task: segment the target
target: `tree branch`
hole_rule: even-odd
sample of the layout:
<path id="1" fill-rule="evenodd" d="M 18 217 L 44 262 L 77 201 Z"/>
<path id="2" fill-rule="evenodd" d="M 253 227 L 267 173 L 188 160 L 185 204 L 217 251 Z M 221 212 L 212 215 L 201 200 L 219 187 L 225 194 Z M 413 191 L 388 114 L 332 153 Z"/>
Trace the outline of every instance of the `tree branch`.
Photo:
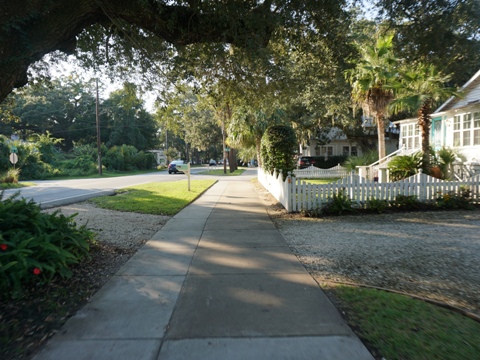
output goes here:
<path id="1" fill-rule="evenodd" d="M 156 0 L 58 0 L 54 1 L 38 0 L 1 0 L 0 5 L 0 102 L 15 88 L 27 84 L 27 68 L 46 54 L 58 50 L 71 54 L 76 47 L 76 37 L 85 29 L 94 24 L 100 23 L 107 27 L 121 20 L 148 31 L 176 45 L 183 45 L 202 42 L 221 42 L 232 43 L 244 47 L 252 41 L 265 45 L 272 30 L 273 14 L 264 6 L 245 5 L 252 3 L 243 1 L 229 2 L 225 5 L 217 4 L 217 8 L 200 8 L 204 2 L 190 1 L 190 6 L 182 6 L 168 5 L 164 2 Z"/>

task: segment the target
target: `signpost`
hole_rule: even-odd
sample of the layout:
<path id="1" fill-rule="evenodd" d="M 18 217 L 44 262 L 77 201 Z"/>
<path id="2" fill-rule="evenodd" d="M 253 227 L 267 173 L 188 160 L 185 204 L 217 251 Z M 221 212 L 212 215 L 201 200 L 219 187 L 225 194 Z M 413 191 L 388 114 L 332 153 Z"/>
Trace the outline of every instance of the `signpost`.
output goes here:
<path id="1" fill-rule="evenodd" d="M 18 161 L 18 155 L 15 153 L 11 153 L 9 157 L 10 162 L 14 165 L 14 167 L 15 169 L 15 165 Z"/>

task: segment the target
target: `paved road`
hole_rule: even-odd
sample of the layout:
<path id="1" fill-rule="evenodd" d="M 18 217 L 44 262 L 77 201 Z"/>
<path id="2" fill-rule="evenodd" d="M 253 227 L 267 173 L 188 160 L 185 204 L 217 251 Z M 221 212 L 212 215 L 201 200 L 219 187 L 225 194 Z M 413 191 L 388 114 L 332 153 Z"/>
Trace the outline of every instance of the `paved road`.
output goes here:
<path id="1" fill-rule="evenodd" d="M 182 174 L 170 175 L 165 171 L 155 173 L 109 178 L 83 179 L 65 180 L 56 180 L 34 181 L 36 186 L 12 190 L 6 190 L 3 197 L 8 197 L 19 191 L 22 197 L 33 200 L 44 208 L 59 206 L 86 200 L 93 197 L 113 194 L 117 189 L 140 184 L 152 182 L 175 181 L 185 180 L 187 176 Z"/>

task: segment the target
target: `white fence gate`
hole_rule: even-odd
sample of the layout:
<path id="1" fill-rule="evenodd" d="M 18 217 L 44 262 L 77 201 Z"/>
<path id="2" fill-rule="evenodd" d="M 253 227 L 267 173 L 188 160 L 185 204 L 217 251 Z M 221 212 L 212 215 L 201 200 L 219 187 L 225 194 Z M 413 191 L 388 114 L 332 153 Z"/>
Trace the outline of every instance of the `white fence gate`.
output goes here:
<path id="1" fill-rule="evenodd" d="M 307 179 L 316 178 L 320 178 L 324 179 L 331 178 L 340 178 L 347 177 L 348 173 L 347 169 L 338 164 L 337 166 L 327 169 L 318 168 L 312 165 L 310 167 L 303 169 L 297 169 L 293 171 L 294 175 L 297 179 L 302 178 L 309 178 Z"/>
<path id="2" fill-rule="evenodd" d="M 420 173 L 400 181 L 388 183 L 379 183 L 366 180 L 356 175 L 351 175 L 344 178 L 335 183 L 319 185 L 307 183 L 290 175 L 283 181 L 281 172 L 272 176 L 259 167 L 258 172 L 258 179 L 267 190 L 285 207 L 288 212 L 294 212 L 319 208 L 336 194 L 343 191 L 354 202 L 362 204 L 371 199 L 393 201 L 398 195 L 415 196 L 420 201 L 432 201 L 443 195 L 451 193 L 458 193 L 464 189 L 469 191 L 473 203 L 480 204 L 480 174 L 463 181 L 445 181 Z"/>

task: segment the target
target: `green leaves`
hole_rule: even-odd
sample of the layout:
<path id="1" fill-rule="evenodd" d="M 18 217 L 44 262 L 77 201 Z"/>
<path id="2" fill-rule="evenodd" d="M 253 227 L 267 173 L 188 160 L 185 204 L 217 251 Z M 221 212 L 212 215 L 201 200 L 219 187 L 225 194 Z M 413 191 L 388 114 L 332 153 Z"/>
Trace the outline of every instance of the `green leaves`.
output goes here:
<path id="1" fill-rule="evenodd" d="M 283 125 L 275 125 L 268 128 L 262 138 L 261 145 L 261 151 L 262 163 L 265 170 L 271 173 L 275 170 L 280 171 L 281 169 L 284 179 L 288 176 L 288 172 L 292 172 L 295 167 L 294 155 L 297 148 L 297 143 L 294 131 L 291 127 Z"/>
<path id="2" fill-rule="evenodd" d="M 12 197 L 3 201 L 3 193 L 0 198 L 0 290 L 6 294 L 14 296 L 20 293 L 23 287 L 29 283 L 41 281 L 50 281 L 56 274 L 65 277 L 70 276 L 69 266 L 76 263 L 89 256 L 89 248 L 94 239 L 93 233 L 87 230 L 85 226 L 77 227 L 74 219 L 75 215 L 67 217 L 57 212 L 50 214 L 43 213 L 37 204 L 32 201 L 27 201 L 23 199 L 18 199 L 18 193 Z"/>

